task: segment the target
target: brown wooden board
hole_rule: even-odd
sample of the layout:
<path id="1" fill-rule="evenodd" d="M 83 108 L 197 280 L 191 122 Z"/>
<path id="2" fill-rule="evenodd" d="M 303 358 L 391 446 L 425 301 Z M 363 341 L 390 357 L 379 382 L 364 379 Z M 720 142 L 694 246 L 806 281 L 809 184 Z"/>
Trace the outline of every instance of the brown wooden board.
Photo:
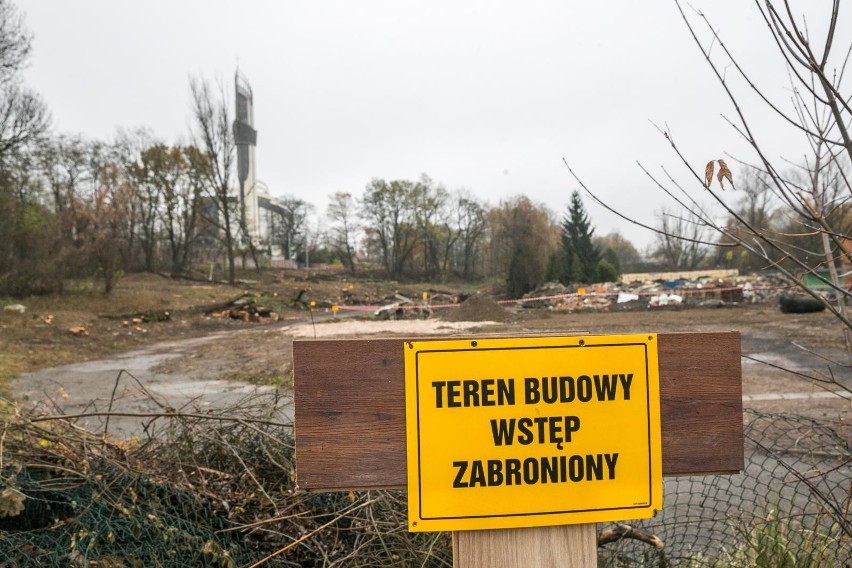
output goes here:
<path id="1" fill-rule="evenodd" d="M 406 486 L 405 393 L 403 351 L 404 342 L 415 338 L 354 340 L 298 340 L 294 342 L 294 372 L 297 487 L 302 490 L 321 491 Z M 663 472 L 668 476 L 739 472 L 744 462 L 740 344 L 740 335 L 737 331 L 711 333 L 662 333 L 658 335 L 660 378 Z"/>

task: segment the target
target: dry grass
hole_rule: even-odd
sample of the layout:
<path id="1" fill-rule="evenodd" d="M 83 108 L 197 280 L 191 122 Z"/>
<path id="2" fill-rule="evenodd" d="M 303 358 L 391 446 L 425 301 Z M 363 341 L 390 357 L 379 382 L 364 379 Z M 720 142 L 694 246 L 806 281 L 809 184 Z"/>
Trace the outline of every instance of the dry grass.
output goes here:
<path id="1" fill-rule="evenodd" d="M 170 279 L 150 274 L 131 274 L 123 277 L 110 295 L 105 295 L 98 284 L 90 281 L 68 282 L 65 294 L 17 299 L 0 297 L 0 306 L 15 303 L 25 304 L 26 314 L 0 312 L 0 393 L 9 380 L 25 372 L 93 359 L 163 341 L 201 336 L 216 331 L 259 328 L 258 324 L 206 317 L 204 308 L 225 302 L 247 292 L 254 294 L 264 305 L 278 311 L 284 319 L 307 319 L 306 304 L 292 301 L 300 295 L 305 302 L 315 300 L 320 311 L 334 303 L 382 305 L 397 292 L 418 299 L 422 292 L 448 288 L 441 285 L 417 284 L 405 285 L 397 282 L 373 279 L 367 275 L 326 274 L 301 271 L 243 271 L 238 275 L 242 280 L 236 288 L 223 284 Z M 280 352 L 249 360 L 238 378 L 251 382 L 282 385 L 288 382 L 288 369 L 282 368 Z M 132 314 L 167 311 L 172 315 L 170 321 L 123 325 Z M 84 327 L 88 335 L 73 336 L 68 330 L 73 327 Z M 469 292 L 475 287 L 467 283 L 465 287 Z"/>
<path id="2" fill-rule="evenodd" d="M 261 566 L 399 566 L 450 567 L 449 539 L 446 534 L 408 534 L 403 492 L 376 491 L 364 493 L 294 494 L 293 428 L 277 419 L 280 399 L 272 395 L 248 399 L 234 407 L 214 413 L 203 411 L 163 415 L 144 439 L 117 440 L 88 432 L 72 421 L 16 408 L 4 425 L 0 446 L 0 474 L 8 491 L 0 494 L 0 565 L 17 566 L 33 562 L 40 566 Z"/>
<path id="3" fill-rule="evenodd" d="M 0 384 L 24 372 L 85 360 L 167 339 L 203 334 L 222 324 L 203 320 L 194 306 L 224 300 L 235 295 L 234 288 L 174 281 L 153 275 L 131 275 L 121 281 L 114 293 L 108 296 L 84 283 L 73 284 L 64 295 L 38 296 L 13 300 L 26 306 L 26 314 L 0 312 Z M 142 325 L 122 325 L 133 313 L 170 310 L 172 321 Z M 75 336 L 68 331 L 73 327 L 84 327 L 88 335 Z"/>

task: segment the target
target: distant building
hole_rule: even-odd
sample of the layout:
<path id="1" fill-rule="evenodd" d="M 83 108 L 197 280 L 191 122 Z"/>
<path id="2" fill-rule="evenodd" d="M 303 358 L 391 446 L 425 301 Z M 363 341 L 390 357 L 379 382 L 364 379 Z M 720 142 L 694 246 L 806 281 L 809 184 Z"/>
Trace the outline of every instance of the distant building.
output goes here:
<path id="1" fill-rule="evenodd" d="M 238 71 L 235 75 L 235 120 L 233 126 L 234 138 L 237 151 L 237 161 L 238 183 L 237 194 L 241 205 L 239 215 L 245 214 L 245 224 L 254 245 L 269 255 L 274 265 L 280 265 L 283 257 L 281 247 L 274 244 L 276 229 L 280 224 L 279 217 L 284 214 L 284 210 L 275 198 L 271 196 L 268 186 L 257 179 L 256 156 L 257 131 L 255 127 L 253 107 L 253 92 L 247 80 Z"/>

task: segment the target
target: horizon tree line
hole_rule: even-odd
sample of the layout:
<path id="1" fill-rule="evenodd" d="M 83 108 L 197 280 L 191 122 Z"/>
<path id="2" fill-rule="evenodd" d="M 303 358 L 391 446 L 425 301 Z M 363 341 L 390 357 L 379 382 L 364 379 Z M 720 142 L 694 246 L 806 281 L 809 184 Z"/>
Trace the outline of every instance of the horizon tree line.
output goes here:
<path id="1" fill-rule="evenodd" d="M 41 98 L 23 85 L 21 72 L 31 53 L 31 37 L 19 12 L 9 0 L 0 1 L 0 189 L 0 294 L 20 295 L 63 291 L 65 279 L 99 277 L 108 293 L 124 272 L 143 271 L 212 278 L 215 265 L 221 268 L 223 279 L 234 284 L 238 264 L 259 269 L 268 266 L 275 249 L 295 262 L 338 262 L 350 273 L 366 269 L 381 272 L 394 279 L 505 279 L 508 294 L 520 295 L 550 279 L 569 284 L 616 279 L 621 270 L 640 264 L 639 253 L 619 234 L 596 237 L 579 195 L 575 191 L 561 226 L 547 207 L 520 195 L 491 206 L 466 189 L 451 190 L 423 174 L 418 180 L 370 180 L 361 194 L 342 191 L 330 195 L 327 210 L 317 216 L 314 205 L 293 195 L 285 195 L 268 208 L 270 234 L 263 243 L 247 227 L 237 191 L 233 102 L 222 87 L 195 76 L 189 83 L 193 123 L 184 141 L 167 143 L 145 128 L 118 131 L 111 141 L 52 131 L 49 111 Z"/>

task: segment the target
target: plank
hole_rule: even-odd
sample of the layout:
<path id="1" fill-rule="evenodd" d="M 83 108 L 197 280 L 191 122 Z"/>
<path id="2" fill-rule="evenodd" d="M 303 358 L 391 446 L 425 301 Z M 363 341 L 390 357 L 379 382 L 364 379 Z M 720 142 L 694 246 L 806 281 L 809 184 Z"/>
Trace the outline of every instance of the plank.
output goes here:
<path id="1" fill-rule="evenodd" d="M 294 342 L 294 373 L 297 488 L 310 491 L 406 487 L 406 452 L 403 343 L 413 338 L 337 340 L 298 340 Z M 742 390 L 741 383 L 740 334 L 736 332 L 662 333 L 658 335 L 660 370 L 663 471 L 667 476 L 738 472 L 743 469 Z"/>
<path id="2" fill-rule="evenodd" d="M 550 568 L 568 566 L 576 568 L 591 568 L 597 566 L 596 524 L 580 524 L 529 528 L 470 531 L 453 531 L 453 567 L 458 568 Z"/>

